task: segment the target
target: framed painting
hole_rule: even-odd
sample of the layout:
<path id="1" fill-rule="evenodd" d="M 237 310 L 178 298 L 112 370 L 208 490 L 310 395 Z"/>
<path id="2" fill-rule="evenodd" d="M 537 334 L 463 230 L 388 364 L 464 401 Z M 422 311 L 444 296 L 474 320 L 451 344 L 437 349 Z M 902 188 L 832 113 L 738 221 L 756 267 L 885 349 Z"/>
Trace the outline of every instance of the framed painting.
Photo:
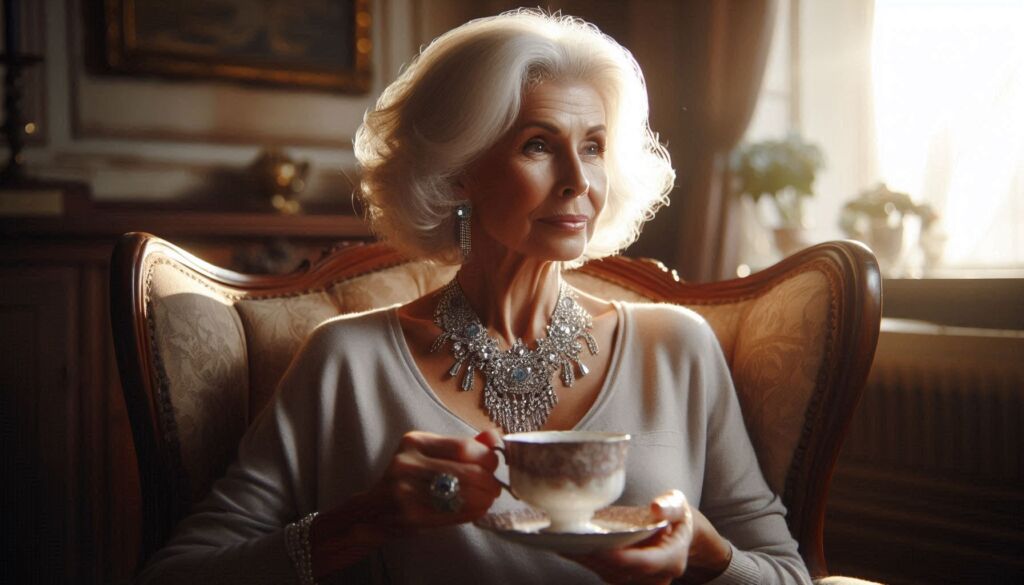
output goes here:
<path id="1" fill-rule="evenodd" d="M 348 93 L 365 93 L 370 87 L 371 25 L 370 0 L 101 0 L 103 4 L 106 70 L 114 73 L 201 78 L 337 91 Z"/>

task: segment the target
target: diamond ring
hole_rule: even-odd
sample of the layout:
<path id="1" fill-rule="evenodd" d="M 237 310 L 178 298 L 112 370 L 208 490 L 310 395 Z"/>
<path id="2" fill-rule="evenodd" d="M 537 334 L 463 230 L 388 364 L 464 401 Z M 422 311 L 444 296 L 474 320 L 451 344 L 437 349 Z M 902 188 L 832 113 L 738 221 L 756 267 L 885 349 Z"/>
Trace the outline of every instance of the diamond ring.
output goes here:
<path id="1" fill-rule="evenodd" d="M 433 505 L 438 511 L 451 512 L 458 512 L 461 508 L 463 503 L 459 494 L 460 490 L 459 482 L 458 478 L 451 474 L 447 473 L 438 473 L 431 478 L 429 485 L 429 493 Z"/>

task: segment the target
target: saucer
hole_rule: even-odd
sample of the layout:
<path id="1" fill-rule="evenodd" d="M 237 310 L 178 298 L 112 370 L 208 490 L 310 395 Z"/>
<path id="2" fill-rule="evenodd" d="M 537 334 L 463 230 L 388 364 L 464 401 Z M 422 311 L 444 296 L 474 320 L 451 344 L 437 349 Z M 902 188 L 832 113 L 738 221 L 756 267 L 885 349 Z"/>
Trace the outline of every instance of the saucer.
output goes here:
<path id="1" fill-rule="evenodd" d="M 505 512 L 488 514 L 474 523 L 478 527 L 492 532 L 508 540 L 534 547 L 567 554 L 586 554 L 604 549 L 619 548 L 641 541 L 668 524 L 667 520 L 655 521 L 647 507 L 611 506 L 595 512 L 591 524 L 601 531 L 582 533 L 556 533 L 543 531 L 550 523 L 545 512 L 527 508 Z"/>

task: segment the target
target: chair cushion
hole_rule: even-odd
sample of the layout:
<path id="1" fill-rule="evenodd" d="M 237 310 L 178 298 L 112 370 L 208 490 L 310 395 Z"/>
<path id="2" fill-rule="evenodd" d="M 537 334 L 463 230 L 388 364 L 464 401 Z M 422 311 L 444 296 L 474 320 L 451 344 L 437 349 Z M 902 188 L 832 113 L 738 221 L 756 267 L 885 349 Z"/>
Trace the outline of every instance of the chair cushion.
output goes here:
<path id="1" fill-rule="evenodd" d="M 191 276 L 181 268 L 158 259 L 149 272 L 148 312 L 154 349 L 156 374 L 159 381 L 156 399 L 164 431 L 172 448 L 176 445 L 179 451 L 171 454 L 175 465 L 181 465 L 194 500 L 207 492 L 213 479 L 222 475 L 235 455 L 239 437 L 244 433 L 248 423 L 249 383 L 242 324 L 225 291 Z"/>
<path id="2" fill-rule="evenodd" d="M 244 327 L 248 353 L 248 365 L 250 373 L 250 385 L 249 420 L 255 417 L 271 397 L 291 360 L 303 341 L 318 324 L 338 314 L 338 308 L 332 296 L 322 292 L 315 291 L 306 294 L 258 299 L 248 299 L 239 301 L 236 306 Z"/>
<path id="3" fill-rule="evenodd" d="M 783 493 L 788 470 L 804 429 L 805 415 L 814 391 L 824 356 L 824 337 L 829 334 L 831 299 L 829 282 L 820 271 L 806 271 L 782 282 L 758 298 L 745 302 L 736 313 L 744 315 L 736 331 L 730 366 L 747 427 L 755 447 L 763 473 L 771 488 L 778 493 Z"/>
<path id="4" fill-rule="evenodd" d="M 333 297 L 341 313 L 361 312 L 397 304 L 404 304 L 444 285 L 453 278 L 457 270 L 457 266 L 436 265 L 425 262 L 411 262 L 336 283 L 328 291 Z"/>

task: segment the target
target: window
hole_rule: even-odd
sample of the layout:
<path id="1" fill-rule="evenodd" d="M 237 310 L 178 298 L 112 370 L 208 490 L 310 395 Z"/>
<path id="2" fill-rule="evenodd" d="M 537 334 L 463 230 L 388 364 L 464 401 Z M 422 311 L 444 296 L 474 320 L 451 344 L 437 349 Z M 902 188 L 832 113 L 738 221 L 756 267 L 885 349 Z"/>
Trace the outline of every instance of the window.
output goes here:
<path id="1" fill-rule="evenodd" d="M 807 201 L 810 242 L 844 237 L 837 223 L 844 203 L 881 182 L 937 210 L 940 219 L 929 240 L 943 250 L 941 263 L 924 276 L 1020 275 L 1024 270 L 1024 105 L 1024 0 L 843 0 L 816 2 L 790 0 L 780 3 L 778 22 L 759 103 L 745 140 L 756 141 L 796 132 L 823 149 L 826 165 L 815 181 L 814 196 Z M 739 245 L 739 261 L 756 269 L 778 259 L 768 234 L 756 235 L 757 211 L 746 201 L 743 207 L 744 240 Z M 919 270 L 901 274 L 921 275 Z"/>
<path id="2" fill-rule="evenodd" d="M 937 209 L 945 239 L 943 267 L 961 269 L 1024 267 L 1024 34 L 1024 1 L 963 0 L 950 1 L 875 0 L 872 69 L 878 167 L 881 179 L 892 189 L 905 192 Z"/>

